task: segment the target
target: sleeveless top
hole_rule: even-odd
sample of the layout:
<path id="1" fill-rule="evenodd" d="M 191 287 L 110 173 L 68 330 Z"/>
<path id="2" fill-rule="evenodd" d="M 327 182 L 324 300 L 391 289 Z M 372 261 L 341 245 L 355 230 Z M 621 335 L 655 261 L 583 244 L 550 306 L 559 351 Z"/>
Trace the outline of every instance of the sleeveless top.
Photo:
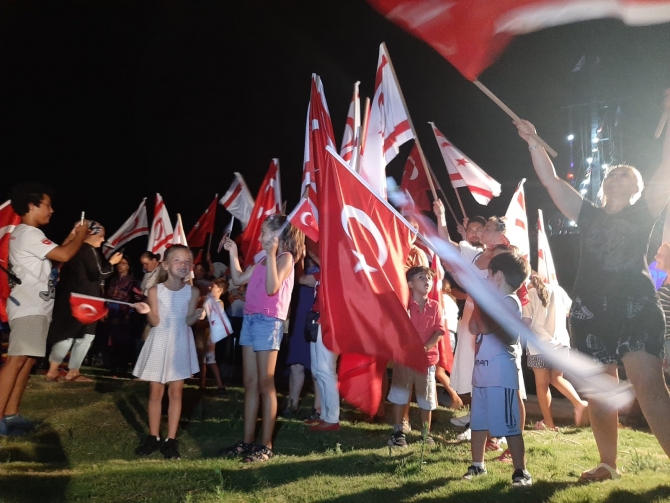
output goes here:
<path id="1" fill-rule="evenodd" d="M 266 259 L 256 264 L 248 284 L 246 298 L 246 302 L 244 308 L 244 314 L 258 314 L 282 320 L 286 320 L 290 303 L 294 282 L 294 271 L 293 266 L 288 276 L 281 284 L 277 292 L 273 295 L 268 295 L 265 284 L 267 268 L 265 264 Z M 278 255 L 277 259 L 283 255 L 289 252 L 285 252 Z"/>

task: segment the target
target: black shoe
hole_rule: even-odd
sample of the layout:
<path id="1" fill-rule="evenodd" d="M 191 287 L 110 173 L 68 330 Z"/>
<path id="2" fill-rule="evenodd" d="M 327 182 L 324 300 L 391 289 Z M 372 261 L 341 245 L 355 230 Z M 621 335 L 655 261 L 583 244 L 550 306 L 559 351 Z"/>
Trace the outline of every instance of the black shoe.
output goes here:
<path id="1" fill-rule="evenodd" d="M 166 459 L 180 459 L 180 454 L 178 450 L 178 441 L 175 439 L 167 438 L 161 447 L 161 451 L 165 458 Z"/>
<path id="2" fill-rule="evenodd" d="M 532 486 L 532 478 L 530 474 L 527 470 L 516 469 L 512 476 L 512 483 L 513 487 L 517 487 Z"/>
<path id="3" fill-rule="evenodd" d="M 472 465 L 468 468 L 468 469 L 466 473 L 463 477 L 463 479 L 467 480 L 471 480 L 476 477 L 487 474 L 487 471 L 485 467 L 479 467 Z"/>
<path id="4" fill-rule="evenodd" d="M 388 441 L 388 445 L 392 447 L 400 447 L 404 448 L 408 446 L 407 445 L 406 437 L 402 430 L 397 430 Z"/>
<path id="5" fill-rule="evenodd" d="M 220 387 L 222 388 L 217 388 L 216 395 L 219 396 L 226 396 L 229 394 L 227 389 L 225 388 L 227 387 Z"/>
<path id="6" fill-rule="evenodd" d="M 148 435 L 143 443 L 135 449 L 135 454 L 139 456 L 147 456 L 161 449 L 161 443 L 160 439 L 152 435 Z"/>

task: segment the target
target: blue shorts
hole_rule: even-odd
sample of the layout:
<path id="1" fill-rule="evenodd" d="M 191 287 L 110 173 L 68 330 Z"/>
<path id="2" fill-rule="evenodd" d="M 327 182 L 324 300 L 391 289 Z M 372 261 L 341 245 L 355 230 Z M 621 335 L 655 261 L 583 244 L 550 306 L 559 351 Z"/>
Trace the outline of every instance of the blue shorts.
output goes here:
<path id="1" fill-rule="evenodd" d="M 283 337 L 284 325 L 284 321 L 276 318 L 270 317 L 260 314 L 245 314 L 239 341 L 239 346 L 253 346 L 253 351 L 278 351 Z"/>
<path id="2" fill-rule="evenodd" d="M 473 387 L 472 394 L 470 427 L 472 431 L 481 431 L 488 430 L 492 437 L 514 436 L 522 434 L 518 396 L 518 390 L 500 387 Z"/>

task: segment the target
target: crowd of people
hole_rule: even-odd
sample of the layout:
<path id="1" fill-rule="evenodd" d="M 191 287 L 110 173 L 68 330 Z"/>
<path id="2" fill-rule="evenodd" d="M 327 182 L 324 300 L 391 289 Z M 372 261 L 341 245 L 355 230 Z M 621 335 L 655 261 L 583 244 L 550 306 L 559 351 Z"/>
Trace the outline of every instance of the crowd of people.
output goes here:
<path id="1" fill-rule="evenodd" d="M 204 388 L 208 371 L 214 377 L 219 395 L 227 393 L 216 360 L 209 317 L 212 310 L 225 308 L 239 335 L 244 391 L 244 427 L 238 442 L 221 450 L 221 455 L 238 456 L 245 462 L 264 462 L 273 457 L 273 437 L 278 410 L 275 376 L 279 352 L 290 314 L 286 365 L 289 370 L 289 394 L 280 415 L 296 418 L 308 371 L 314 380 L 314 406 L 305 419 L 310 431 L 334 432 L 340 429 L 340 399 L 337 376 L 337 356 L 324 345 L 318 313 L 327 308 L 320 301 L 320 260 L 315 247 L 282 215 L 268 216 L 259 236 L 265 256 L 243 271 L 237 244 L 227 236 L 223 245 L 230 259 L 225 277 L 216 277 L 212 262 L 194 264 L 191 250 L 179 244 L 167 249 L 164 258 L 146 251 L 140 259 L 145 275 L 140 282 L 133 276 L 131 259 L 120 251 L 106 259 L 100 252 L 106 229 L 97 221 L 80 221 L 62 245 L 53 244 L 40 229 L 52 216 L 50 189 L 33 183 L 14 187 L 10 203 L 22 220 L 12 233 L 9 251 L 11 294 L 7 304 L 10 329 L 8 357 L 0 373 L 0 436 L 34 429 L 34 424 L 19 413 L 21 399 L 36 359 L 45 357 L 50 347 L 46 381 L 91 381 L 79 371 L 87 354 L 104 346 L 110 372 L 122 376 L 133 365 L 132 376 L 149 383 L 149 433 L 135 452 L 140 457 L 160 450 L 166 458 L 179 458 L 177 437 L 184 381 L 199 373 Z M 664 451 L 670 456 L 670 398 L 663 374 L 664 350 L 670 331 L 670 279 L 656 292 L 645 261 L 651 232 L 670 196 L 670 133 L 666 133 L 662 163 L 645 190 L 639 171 L 627 164 L 611 168 L 603 181 L 601 205 L 588 201 L 557 175 L 530 122 L 516 122 L 520 137 L 527 142 L 535 172 L 558 208 L 580 226 L 580 259 L 572 300 L 558 284 L 545 284 L 506 236 L 505 219 L 474 217 L 459 225 L 460 240 L 452 242 L 441 201 L 434 201 L 438 232 L 500 297 L 502 307 L 524 322 L 539 339 L 568 359 L 570 346 L 603 365 L 603 371 L 616 377 L 621 364 L 635 391 L 642 412 Z M 407 312 L 424 345 L 427 367 L 421 371 L 390 362 L 393 377 L 382 381 L 383 395 L 392 405 L 390 447 L 407 448 L 410 402 L 415 399 L 424 431 L 422 442 L 435 444 L 430 432 L 432 411 L 438 407 L 437 384 L 439 380 L 453 409 L 469 405 L 470 412 L 457 420 L 464 429 L 458 439 L 471 441 L 472 461 L 463 478 L 469 480 L 487 473 L 484 457 L 487 451 L 502 451 L 499 460 L 513 464 L 512 484 L 519 487 L 533 484 L 526 463 L 523 437 L 526 395 L 521 362 L 524 351 L 518 334 L 507 332 L 467 294 L 468 285 L 444 262 L 445 270 L 430 268 L 429 253 L 411 232 L 411 250 L 404 267 L 409 291 Z M 595 397 L 582 397 L 560 371 L 550 364 L 543 349 L 530 344 L 524 349 L 535 380 L 542 419 L 534 424 L 534 429 L 558 431 L 551 410 L 551 384 L 573 404 L 575 425 L 590 421 L 600 456 L 599 465 L 582 473 L 581 480 L 618 479 L 617 464 L 617 411 Z M 111 305 L 104 323 L 84 325 L 72 316 L 68 300 L 72 292 L 127 302 Z M 658 267 L 670 273 L 670 244 L 664 243 L 657 253 Z M 161 436 L 161 406 L 166 387 L 169 399 L 167 433 Z M 439 301 L 430 297 L 436 273 L 442 282 Z M 385 399 L 373 419 L 386 422 Z M 259 410 L 262 418 L 260 442 L 255 434 Z M 418 230 L 419 220 L 407 214 L 408 222 Z M 69 352 L 68 371 L 59 370 Z M 670 92 L 665 99 L 666 112 L 670 112 Z M 456 298 L 465 302 L 460 314 Z M 502 452 L 503 439 L 509 450 Z"/>

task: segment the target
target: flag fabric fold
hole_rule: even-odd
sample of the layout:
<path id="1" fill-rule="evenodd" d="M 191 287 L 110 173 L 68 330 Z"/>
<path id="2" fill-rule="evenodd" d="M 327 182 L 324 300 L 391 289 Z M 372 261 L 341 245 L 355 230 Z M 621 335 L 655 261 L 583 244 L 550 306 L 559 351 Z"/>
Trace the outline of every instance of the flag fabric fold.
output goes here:
<path id="1" fill-rule="evenodd" d="M 310 239 L 316 243 L 319 239 L 319 229 L 317 219 L 316 217 L 317 211 L 309 197 L 303 197 L 293 211 L 289 214 L 287 218 L 289 222 L 300 230 Z"/>
<path id="2" fill-rule="evenodd" d="M 352 100 L 349 109 L 342 141 L 342 145 L 340 151 L 340 156 L 351 166 L 353 158 L 354 152 L 358 144 L 358 132 L 361 125 L 360 110 L 360 103 L 359 86 L 360 82 L 355 82 Z"/>
<path id="3" fill-rule="evenodd" d="M 219 243 L 218 247 L 217 248 L 217 253 L 220 253 L 224 245 L 226 237 L 229 237 L 232 232 L 235 217 L 233 216 L 232 215 L 229 223 L 224 230 L 222 238 Z"/>
<path id="4" fill-rule="evenodd" d="M 227 211 L 241 222 L 242 230 L 246 229 L 254 207 L 255 202 L 241 174 L 235 171 L 235 179 L 227 191 L 220 200 L 219 203 L 226 208 Z"/>
<path id="5" fill-rule="evenodd" d="M 363 150 L 361 154 L 360 174 L 378 194 L 386 195 L 386 165 L 396 157 L 402 144 L 414 138 L 414 134 L 411 125 L 409 113 L 406 109 L 398 81 L 392 67 L 391 59 L 383 42 L 380 47 L 376 77 L 374 96 L 371 105 Z"/>
<path id="6" fill-rule="evenodd" d="M 431 124 L 435 137 L 439 147 L 449 175 L 451 183 L 455 190 L 459 187 L 467 187 L 470 191 L 473 197 L 479 204 L 487 205 L 493 197 L 499 196 L 501 192 L 501 185 L 448 141 L 432 122 Z"/>
<path id="7" fill-rule="evenodd" d="M 155 254 L 159 253 L 163 256 L 168 245 L 172 243 L 173 235 L 173 230 L 171 222 L 163 200 L 160 194 L 157 192 L 156 197 L 154 213 L 151 230 L 149 236 L 148 250 Z"/>
<path id="8" fill-rule="evenodd" d="M 9 255 L 9 243 L 11 235 L 14 229 L 21 221 L 20 215 L 16 214 L 11 206 L 11 201 L 9 200 L 0 205 L 0 265 L 6 269 L 9 269 L 8 253 Z M 6 302 L 10 294 L 9 282 L 6 273 L 0 270 L 0 321 L 7 322 Z"/>
<path id="9" fill-rule="evenodd" d="M 217 195 L 191 230 L 186 237 L 191 246 L 197 248 L 206 246 L 206 238 L 208 234 L 213 234 L 215 222 L 218 196 Z"/>
<path id="10" fill-rule="evenodd" d="M 474 81 L 482 71 L 495 61 L 514 35 L 532 32 L 545 28 L 581 21 L 609 17 L 618 18 L 631 25 L 640 25 L 662 23 L 670 20 L 670 2 L 666 0 L 441 0 L 367 0 L 371 5 L 385 17 L 428 44 L 453 65 L 467 79 Z"/>
<path id="11" fill-rule="evenodd" d="M 114 250 L 119 248 L 129 241 L 140 236 L 149 234 L 148 223 L 146 208 L 146 198 L 144 198 L 137 209 L 122 225 L 115 233 L 108 238 L 104 245 L 104 254 L 108 259 L 112 254 Z"/>
<path id="12" fill-rule="evenodd" d="M 427 174 L 427 168 L 424 164 L 419 153 L 416 143 L 410 153 L 407 159 L 402 176 L 400 188 L 408 192 L 412 199 L 416 209 L 423 211 L 431 211 L 432 207 L 430 200 L 427 193 L 432 189 Z"/>
<path id="13" fill-rule="evenodd" d="M 537 269 L 538 275 L 543 282 L 550 285 L 557 284 L 557 280 L 556 271 L 545 227 L 542 209 L 538 209 L 538 264 Z"/>
<path id="14" fill-rule="evenodd" d="M 232 326 L 220 302 L 215 299 L 209 294 L 205 299 L 203 306 L 206 312 L 210 331 L 210 338 L 213 343 L 216 343 L 233 333 Z"/>
<path id="15" fill-rule="evenodd" d="M 108 310 L 105 304 L 106 300 L 105 299 L 71 292 L 70 301 L 72 316 L 82 324 L 87 325 L 99 320 L 108 314 Z"/>
<path id="16" fill-rule="evenodd" d="M 518 247 L 520 254 L 528 260 L 530 259 L 530 247 L 528 229 L 528 219 L 526 209 L 524 186 L 526 179 L 522 179 L 518 185 L 513 195 L 504 217 L 506 226 L 506 231 L 505 235 L 511 244 Z"/>
<path id="17" fill-rule="evenodd" d="M 262 224 L 268 216 L 281 213 L 282 202 L 281 199 L 279 165 L 279 160 L 275 158 L 271 161 L 270 166 L 259 190 L 249 223 L 240 238 L 244 261 L 243 270 L 254 264 L 254 259 L 257 254 L 262 251 L 262 246 L 258 239 L 259 239 Z"/>
<path id="18" fill-rule="evenodd" d="M 409 240 L 410 226 L 400 215 L 354 172 L 343 161 L 332 148 L 327 148 L 326 169 L 321 174 L 320 215 L 320 252 L 322 267 L 322 281 L 323 307 L 321 318 L 324 345 L 337 354 L 355 354 L 364 356 L 346 372 L 340 367 L 340 389 L 343 397 L 371 415 L 376 411 L 379 401 L 368 401 L 376 396 L 372 390 L 380 373 L 375 362 L 393 361 L 418 370 L 425 370 L 427 363 L 422 342 L 407 313 L 409 291 L 404 272 L 404 264 L 410 249 Z"/>

